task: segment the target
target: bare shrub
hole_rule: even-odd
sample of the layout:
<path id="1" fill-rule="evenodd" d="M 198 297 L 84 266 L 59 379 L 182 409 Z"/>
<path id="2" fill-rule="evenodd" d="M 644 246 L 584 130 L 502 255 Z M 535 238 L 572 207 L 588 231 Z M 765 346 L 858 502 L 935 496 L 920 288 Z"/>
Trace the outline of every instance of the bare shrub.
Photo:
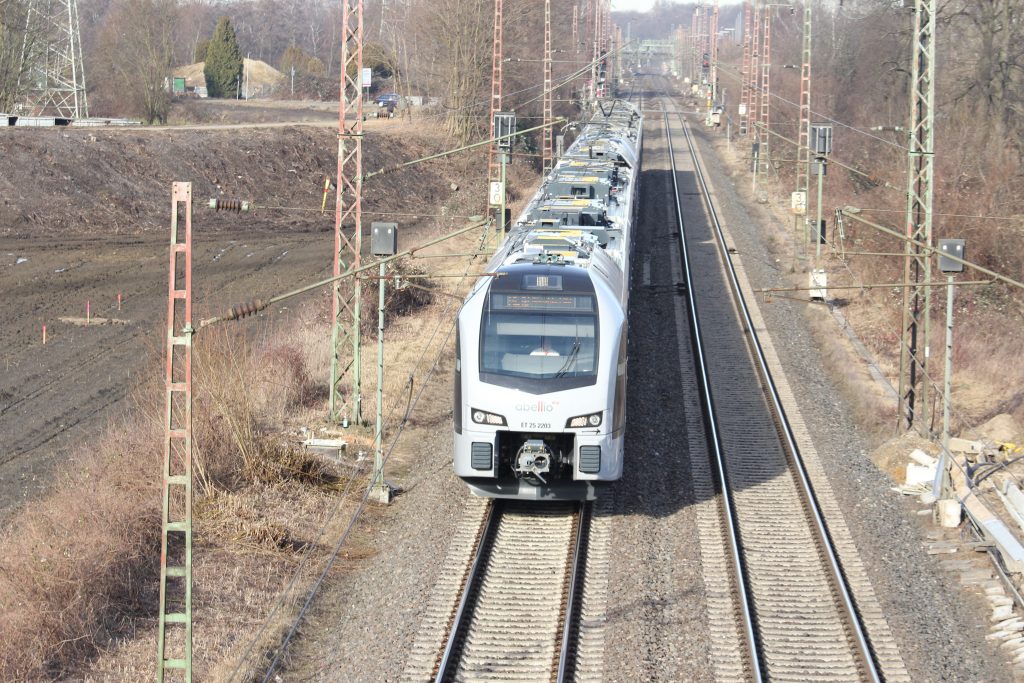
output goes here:
<path id="1" fill-rule="evenodd" d="M 262 355 L 268 372 L 273 375 L 267 380 L 278 394 L 284 409 L 309 407 L 326 396 L 326 387 L 319 384 L 313 379 L 307 367 L 306 355 L 300 345 L 289 343 L 283 343 L 272 346 L 264 351 Z"/>
<path id="2" fill-rule="evenodd" d="M 418 277 L 426 272 L 411 263 L 408 259 L 399 259 L 390 265 L 389 272 L 393 275 L 388 278 L 385 287 L 385 312 L 384 319 L 385 329 L 395 320 L 430 304 L 433 300 L 433 295 L 429 288 L 429 280 Z M 380 280 L 375 276 L 365 280 L 362 286 L 363 308 L 360 325 L 363 334 L 375 336 L 378 324 L 377 306 Z M 393 277 L 395 273 L 399 274 L 400 285 L 396 289 Z M 403 280 L 401 276 L 412 276 Z"/>
<path id="3" fill-rule="evenodd" d="M 282 440 L 269 429 L 266 423 L 281 395 L 286 406 L 300 404 L 310 398 L 315 390 L 298 349 L 284 346 L 259 354 L 244 334 L 227 328 L 210 328 L 196 348 L 194 358 L 195 386 L 193 414 L 193 427 L 195 434 L 195 470 L 204 494 L 212 495 L 215 489 L 231 490 L 250 483 L 268 484 L 293 480 L 319 485 L 330 485 L 332 481 L 325 464 Z M 278 383 L 268 381 L 268 377 L 288 378 L 283 388 Z"/>
<path id="4" fill-rule="evenodd" d="M 133 634 L 140 618 L 150 622 L 157 608 L 155 601 L 159 570 L 163 412 L 160 387 L 153 381 L 135 394 L 130 415 L 111 425 L 99 440 L 82 449 L 49 495 L 25 507 L 0 540 L 0 680 L 40 680 L 60 676 L 117 641 Z M 257 509 L 227 489 L 291 482 L 321 488 L 334 486 L 336 480 L 326 463 L 295 448 L 261 426 L 271 395 L 264 380 L 267 374 L 291 378 L 286 393 L 299 402 L 309 398 L 308 375 L 297 349 L 259 354 L 240 332 L 212 329 L 201 334 L 194 353 L 194 465 L 199 486 L 195 512 L 198 528 L 215 537 L 271 549 L 288 549 L 292 541 L 284 524 L 262 519 Z"/>
<path id="5" fill-rule="evenodd" d="M 1024 417 L 1024 367 L 1017 361 L 1024 353 L 1024 340 L 1014 336 L 1001 333 L 995 326 L 975 325 L 963 325 L 955 330 L 953 363 L 954 373 L 953 395 L 952 399 L 954 430 L 979 424 L 1000 413 L 1007 412 L 1018 418 Z"/>

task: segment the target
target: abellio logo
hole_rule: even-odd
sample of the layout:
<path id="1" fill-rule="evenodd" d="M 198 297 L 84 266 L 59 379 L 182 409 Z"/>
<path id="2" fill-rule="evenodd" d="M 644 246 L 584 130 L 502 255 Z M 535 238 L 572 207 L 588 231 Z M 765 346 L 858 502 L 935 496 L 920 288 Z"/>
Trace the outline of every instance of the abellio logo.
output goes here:
<path id="1" fill-rule="evenodd" d="M 520 412 L 535 413 L 546 413 L 553 412 L 558 405 L 558 401 L 554 401 L 550 403 L 546 403 L 539 399 L 536 403 L 520 403 L 515 406 L 515 410 Z"/>

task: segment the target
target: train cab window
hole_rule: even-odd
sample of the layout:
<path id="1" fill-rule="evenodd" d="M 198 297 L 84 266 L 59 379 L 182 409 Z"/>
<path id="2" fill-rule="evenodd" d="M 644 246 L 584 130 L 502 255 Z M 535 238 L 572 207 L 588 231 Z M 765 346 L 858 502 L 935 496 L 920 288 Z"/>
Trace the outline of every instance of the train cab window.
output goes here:
<path id="1" fill-rule="evenodd" d="M 512 293 L 492 293 L 482 321 L 480 370 L 482 381 L 532 391 L 555 391 L 595 384 L 598 364 L 598 323 L 595 297 L 591 294 L 550 294 L 530 292 Z"/>

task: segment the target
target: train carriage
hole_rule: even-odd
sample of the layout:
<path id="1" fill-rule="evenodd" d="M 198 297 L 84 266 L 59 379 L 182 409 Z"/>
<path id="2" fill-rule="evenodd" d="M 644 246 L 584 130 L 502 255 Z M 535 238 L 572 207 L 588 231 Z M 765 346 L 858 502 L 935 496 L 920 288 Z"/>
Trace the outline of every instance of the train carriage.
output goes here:
<path id="1" fill-rule="evenodd" d="M 593 499 L 602 484 L 621 478 L 623 467 L 629 261 L 641 138 L 641 118 L 638 109 L 625 101 L 604 104 L 540 186 L 487 269 L 498 275 L 479 279 L 468 296 L 458 317 L 454 409 L 455 472 L 477 495 L 526 499 Z"/>

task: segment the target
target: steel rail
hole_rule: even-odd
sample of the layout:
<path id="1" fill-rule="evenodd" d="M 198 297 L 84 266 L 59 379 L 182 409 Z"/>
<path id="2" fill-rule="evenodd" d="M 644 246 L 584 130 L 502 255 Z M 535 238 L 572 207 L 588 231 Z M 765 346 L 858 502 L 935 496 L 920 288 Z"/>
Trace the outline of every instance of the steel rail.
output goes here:
<path id="1" fill-rule="evenodd" d="M 479 589 L 490 554 L 490 547 L 498 528 L 501 517 L 503 504 L 500 499 L 496 499 L 490 505 L 482 530 L 473 561 L 466 576 L 458 608 L 453 618 L 445 648 L 439 661 L 434 682 L 438 683 L 453 680 L 461 654 L 465 634 L 471 620 L 475 599 L 474 595 Z"/>
<path id="2" fill-rule="evenodd" d="M 862 624 L 853 598 L 831 539 L 829 531 L 807 472 L 797 443 L 770 370 L 739 283 L 738 275 L 729 253 L 721 223 L 710 194 L 706 179 L 700 165 L 686 120 L 680 112 L 675 112 L 682 126 L 694 166 L 695 177 L 698 183 L 720 247 L 719 251 L 744 324 L 750 335 L 750 344 L 755 356 L 764 381 L 765 388 L 778 420 L 792 466 L 798 475 L 802 495 L 813 522 L 814 530 L 819 539 L 820 547 L 824 550 L 833 584 L 850 626 L 860 662 L 865 672 L 872 681 L 882 681 L 869 641 Z"/>
<path id="3" fill-rule="evenodd" d="M 474 557 L 463 583 L 463 587 L 458 606 L 449 626 L 449 635 L 436 667 L 434 683 L 443 683 L 456 680 L 459 667 L 485 575 L 492 559 L 493 544 L 505 510 L 505 503 L 499 499 L 492 502 L 482 526 Z M 577 506 L 573 548 L 567 563 L 567 588 L 563 595 L 562 624 L 558 632 L 555 680 L 559 683 L 566 683 L 574 678 L 576 661 L 574 644 L 578 637 L 579 616 L 582 606 L 582 598 L 592 507 L 590 503 L 582 502 Z"/>
<path id="4" fill-rule="evenodd" d="M 663 120 L 671 169 L 674 203 L 677 217 L 679 249 L 686 284 L 687 304 L 695 353 L 695 361 L 705 412 L 705 422 L 716 470 L 720 484 L 727 535 L 741 611 L 744 634 L 750 658 L 750 668 L 754 681 L 764 681 L 764 664 L 754 623 L 752 603 L 746 580 L 747 574 L 745 561 L 742 556 L 736 508 L 731 492 L 719 430 L 715 418 L 716 413 L 700 329 L 700 319 L 696 304 L 685 231 L 672 136 L 669 123 L 669 112 L 663 111 Z"/>
<path id="5" fill-rule="evenodd" d="M 566 608 L 564 613 L 560 653 L 558 663 L 556 683 L 566 683 L 574 679 L 576 659 L 573 643 L 578 638 L 579 624 L 578 618 L 581 608 L 587 550 L 589 543 L 589 533 L 592 509 L 592 503 L 582 503 L 579 508 L 574 548 L 570 569 L 569 584 L 566 596 Z"/>

